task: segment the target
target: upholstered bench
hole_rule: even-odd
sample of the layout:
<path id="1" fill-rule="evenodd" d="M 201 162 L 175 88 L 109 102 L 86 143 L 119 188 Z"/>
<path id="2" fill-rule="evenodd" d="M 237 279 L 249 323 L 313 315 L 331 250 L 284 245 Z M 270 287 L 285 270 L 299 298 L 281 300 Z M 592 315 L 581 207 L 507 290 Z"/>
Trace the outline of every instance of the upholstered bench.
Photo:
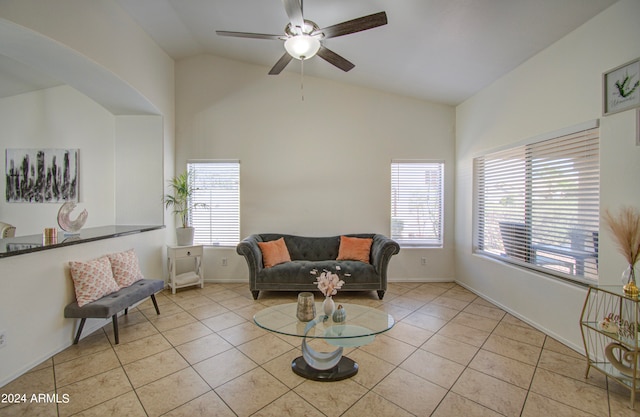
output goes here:
<path id="1" fill-rule="evenodd" d="M 81 320 L 74 340 L 74 344 L 78 343 L 85 323 L 87 318 L 100 318 L 105 319 L 111 317 L 113 324 L 115 343 L 119 345 L 118 326 L 117 318 L 119 312 L 123 311 L 127 314 L 128 308 L 150 296 L 157 314 L 160 314 L 158 306 L 155 297 L 155 293 L 162 290 L 165 284 L 164 280 L 154 279 L 141 279 L 128 286 L 89 303 L 79 306 L 77 301 L 66 306 L 64 312 L 64 318 L 80 318 Z"/>

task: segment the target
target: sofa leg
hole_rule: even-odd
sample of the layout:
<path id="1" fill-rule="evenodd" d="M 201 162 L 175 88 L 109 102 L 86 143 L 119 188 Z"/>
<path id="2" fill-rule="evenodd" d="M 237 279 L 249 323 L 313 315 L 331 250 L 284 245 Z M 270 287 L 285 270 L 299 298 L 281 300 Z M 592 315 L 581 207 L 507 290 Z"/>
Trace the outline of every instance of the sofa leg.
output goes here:
<path id="1" fill-rule="evenodd" d="M 253 296 L 253 299 L 256 300 L 258 299 L 259 294 L 259 290 L 252 290 L 251 292 Z"/>
<path id="2" fill-rule="evenodd" d="M 385 294 L 385 290 L 377 290 L 377 293 L 380 300 L 382 300 Z"/>
<path id="3" fill-rule="evenodd" d="M 82 318 L 77 331 L 76 336 L 74 340 L 73 344 L 78 344 L 84 325 L 86 321 L 86 318 Z"/>

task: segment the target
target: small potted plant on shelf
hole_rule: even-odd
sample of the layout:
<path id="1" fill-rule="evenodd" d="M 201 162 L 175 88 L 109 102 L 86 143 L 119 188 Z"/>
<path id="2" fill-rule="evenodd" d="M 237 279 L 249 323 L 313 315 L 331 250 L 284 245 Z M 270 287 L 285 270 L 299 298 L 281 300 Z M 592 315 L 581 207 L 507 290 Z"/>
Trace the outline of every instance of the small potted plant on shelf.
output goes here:
<path id="1" fill-rule="evenodd" d="M 172 193 L 166 194 L 163 199 L 166 209 L 173 208 L 173 213 L 179 217 L 181 226 L 176 227 L 176 238 L 178 246 L 189 246 L 193 244 L 194 228 L 190 226 L 189 217 L 189 212 L 191 207 L 190 200 L 193 191 L 189 179 L 189 172 L 186 171 L 181 174 L 174 177 L 168 181 Z"/>

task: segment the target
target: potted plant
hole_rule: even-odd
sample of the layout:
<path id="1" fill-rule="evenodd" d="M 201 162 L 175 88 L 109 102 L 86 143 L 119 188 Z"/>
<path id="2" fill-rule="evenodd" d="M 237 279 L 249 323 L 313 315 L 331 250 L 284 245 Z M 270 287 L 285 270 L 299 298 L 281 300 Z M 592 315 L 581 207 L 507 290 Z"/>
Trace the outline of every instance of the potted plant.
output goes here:
<path id="1" fill-rule="evenodd" d="M 173 213 L 180 218 L 181 226 L 176 227 L 176 237 L 178 246 L 189 246 L 193 244 L 194 228 L 190 226 L 189 220 L 190 198 L 193 190 L 189 182 L 189 173 L 186 171 L 181 174 L 169 180 L 169 187 L 173 193 L 166 194 L 163 199 L 166 209 L 173 208 Z"/>

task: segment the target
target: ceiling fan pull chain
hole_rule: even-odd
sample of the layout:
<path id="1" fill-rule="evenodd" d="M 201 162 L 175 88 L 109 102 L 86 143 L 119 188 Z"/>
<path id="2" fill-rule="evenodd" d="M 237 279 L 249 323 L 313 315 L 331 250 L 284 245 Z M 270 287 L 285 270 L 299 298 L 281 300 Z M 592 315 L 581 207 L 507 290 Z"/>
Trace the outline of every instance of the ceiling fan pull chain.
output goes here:
<path id="1" fill-rule="evenodd" d="M 303 80 L 304 74 L 304 59 L 302 59 L 301 62 L 301 91 L 302 101 L 304 101 L 304 78 Z"/>

